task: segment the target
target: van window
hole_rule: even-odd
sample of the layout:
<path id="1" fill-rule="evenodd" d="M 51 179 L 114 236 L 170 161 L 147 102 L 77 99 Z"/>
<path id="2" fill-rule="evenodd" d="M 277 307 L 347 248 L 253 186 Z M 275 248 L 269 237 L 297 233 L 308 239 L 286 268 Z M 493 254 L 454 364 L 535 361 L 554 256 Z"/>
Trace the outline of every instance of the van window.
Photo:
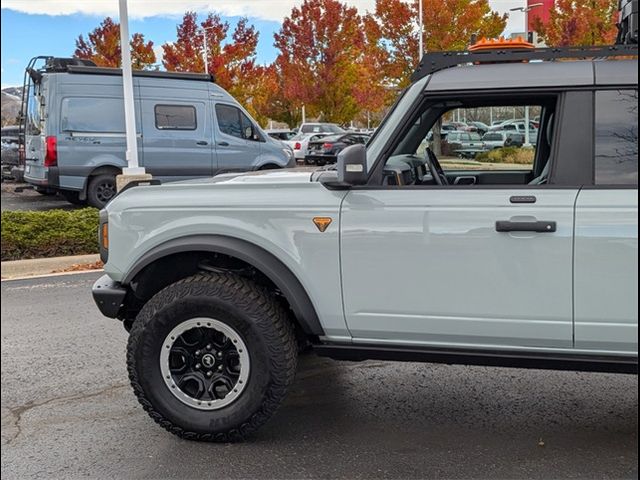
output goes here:
<path id="1" fill-rule="evenodd" d="M 39 94 L 40 86 L 33 83 L 33 81 L 29 81 L 28 90 L 26 122 L 26 133 L 29 135 L 39 135 L 41 132 L 42 120 L 43 116 L 42 113 L 41 98 Z"/>
<path id="2" fill-rule="evenodd" d="M 154 106 L 155 120 L 156 128 L 162 130 L 195 130 L 197 127 L 196 110 L 194 106 L 188 105 L 168 105 L 158 104 Z"/>
<path id="3" fill-rule="evenodd" d="M 638 185 L 638 90 L 613 90 L 596 92 L 595 117 L 595 183 L 601 185 Z"/>
<path id="4" fill-rule="evenodd" d="M 220 104 L 216 104 L 215 108 L 219 129 L 223 133 L 244 139 L 253 140 L 258 140 L 254 133 L 255 128 L 252 121 L 239 109 L 230 105 Z"/>
<path id="5" fill-rule="evenodd" d="M 72 97 L 72 98 L 63 98 L 61 112 L 61 131 L 66 132 L 95 132 L 118 133 L 125 132 L 124 117 L 124 107 L 122 99 L 110 98 Z M 95 112 L 99 112 L 98 116 Z"/>

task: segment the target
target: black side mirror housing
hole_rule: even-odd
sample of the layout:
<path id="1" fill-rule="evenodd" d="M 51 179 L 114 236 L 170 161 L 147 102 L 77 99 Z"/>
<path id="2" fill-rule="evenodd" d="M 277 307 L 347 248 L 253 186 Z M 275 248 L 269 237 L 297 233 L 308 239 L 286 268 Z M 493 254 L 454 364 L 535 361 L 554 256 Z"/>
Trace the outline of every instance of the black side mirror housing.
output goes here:
<path id="1" fill-rule="evenodd" d="M 346 148 L 339 153 L 337 159 L 337 164 L 338 182 L 350 185 L 362 185 L 367 183 L 367 164 L 366 147 L 362 144 L 355 144 Z"/>

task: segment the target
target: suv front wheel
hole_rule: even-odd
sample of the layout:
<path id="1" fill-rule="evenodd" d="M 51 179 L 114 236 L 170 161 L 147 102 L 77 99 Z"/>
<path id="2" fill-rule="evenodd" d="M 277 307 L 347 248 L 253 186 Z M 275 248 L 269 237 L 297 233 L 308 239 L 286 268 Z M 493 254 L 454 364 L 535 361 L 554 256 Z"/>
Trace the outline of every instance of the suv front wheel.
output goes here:
<path id="1" fill-rule="evenodd" d="M 297 346 L 292 326 L 285 310 L 270 293 L 246 279 L 230 274 L 207 273 L 193 276 L 170 285 L 155 295 L 143 308 L 134 322 L 128 342 L 127 360 L 130 380 L 138 400 L 153 419 L 171 433 L 193 440 L 225 442 L 244 438 L 268 420 L 280 404 L 294 378 L 297 360 Z"/>

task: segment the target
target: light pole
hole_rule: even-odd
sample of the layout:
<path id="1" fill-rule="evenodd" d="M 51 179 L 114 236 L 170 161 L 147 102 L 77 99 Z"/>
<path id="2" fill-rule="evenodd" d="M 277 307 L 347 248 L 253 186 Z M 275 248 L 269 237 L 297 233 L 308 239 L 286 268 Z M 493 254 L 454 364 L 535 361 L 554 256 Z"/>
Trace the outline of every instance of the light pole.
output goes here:
<path id="1" fill-rule="evenodd" d="M 423 0 L 418 0 L 419 32 L 419 56 L 418 61 L 419 63 L 422 59 L 424 51 L 423 38 Z"/>
<path id="2" fill-rule="evenodd" d="M 532 4 L 528 4 L 524 7 L 511 8 L 510 11 L 520 11 L 524 13 L 525 27 L 524 33 L 525 35 L 525 41 L 528 41 L 528 31 L 529 27 L 528 16 L 529 11 L 544 5 L 543 3 L 536 3 Z M 531 147 L 530 138 L 529 105 L 525 105 L 525 136 L 524 147 Z"/>
<path id="3" fill-rule="evenodd" d="M 207 30 L 214 28 L 215 27 L 201 27 L 201 32 L 203 36 L 204 46 L 203 57 L 204 55 L 204 65 L 205 73 L 207 74 L 209 73 L 208 66 L 208 43 Z"/>
<path id="4" fill-rule="evenodd" d="M 118 191 L 127 183 L 133 180 L 151 178 L 146 173 L 144 167 L 140 167 L 138 161 L 137 138 L 132 73 L 131 58 L 129 42 L 128 17 L 127 0 L 119 0 L 120 37 L 121 53 L 121 61 L 123 85 L 123 95 L 125 119 L 125 126 L 126 148 L 125 156 L 127 161 L 127 167 L 123 168 L 122 175 L 119 175 L 116 181 Z"/>

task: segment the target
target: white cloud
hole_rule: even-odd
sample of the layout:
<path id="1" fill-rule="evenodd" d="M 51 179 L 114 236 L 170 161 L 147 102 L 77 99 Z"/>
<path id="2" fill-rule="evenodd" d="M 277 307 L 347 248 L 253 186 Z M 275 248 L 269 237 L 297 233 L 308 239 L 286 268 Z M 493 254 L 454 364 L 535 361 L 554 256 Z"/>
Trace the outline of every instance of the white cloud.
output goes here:
<path id="1" fill-rule="evenodd" d="M 292 7 L 301 4 L 303 0 L 217 0 L 213 1 L 195 0 L 128 0 L 129 17 L 138 19 L 159 16 L 170 17 L 183 15 L 185 11 L 208 12 L 214 12 L 227 16 L 245 16 L 252 18 L 275 21 L 279 22 L 290 13 Z M 81 14 L 118 17 L 118 0 L 2 0 L 1 7 L 29 14 L 67 15 Z M 502 13 L 506 13 L 511 7 L 523 5 L 525 0 L 488 0 L 492 7 Z M 360 12 L 373 11 L 375 4 L 375 0 L 342 0 L 351 5 L 357 7 Z M 515 13 L 510 20 L 507 30 L 517 29 L 522 20 Z"/>
<path id="2" fill-rule="evenodd" d="M 189 10 L 200 12 L 215 12 L 228 16 L 245 16 L 268 20 L 280 21 L 290 13 L 292 6 L 301 4 L 302 0 L 219 0 L 215 1 L 181 0 L 129 0 L 128 5 L 130 18 L 143 18 L 155 16 L 178 16 Z M 101 16 L 118 16 L 118 0 L 2 0 L 2 7 L 29 14 L 67 15 L 78 14 L 85 14 Z M 362 11 L 373 8 L 376 0 L 347 0 L 347 3 L 352 4 Z"/>

